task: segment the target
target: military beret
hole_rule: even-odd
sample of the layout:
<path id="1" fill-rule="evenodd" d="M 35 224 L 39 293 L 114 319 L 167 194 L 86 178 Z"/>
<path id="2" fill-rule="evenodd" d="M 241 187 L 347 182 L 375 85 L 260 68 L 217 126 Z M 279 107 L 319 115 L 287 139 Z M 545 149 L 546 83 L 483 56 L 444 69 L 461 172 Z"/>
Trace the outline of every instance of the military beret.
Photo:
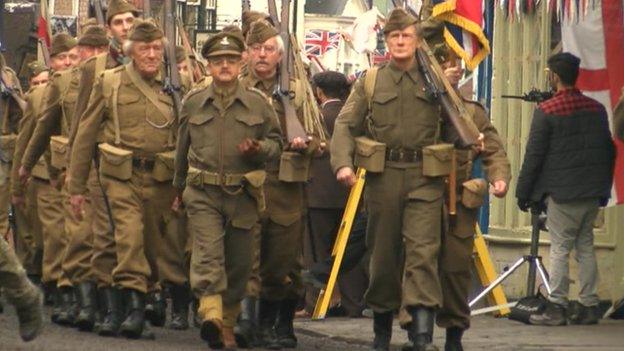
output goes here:
<path id="1" fill-rule="evenodd" d="M 66 33 L 60 33 L 53 36 L 51 45 L 50 56 L 54 56 L 59 54 L 63 52 L 69 51 L 77 45 L 77 40 L 70 35 Z"/>
<path id="2" fill-rule="evenodd" d="M 247 45 L 252 45 L 258 43 L 263 43 L 269 39 L 279 34 L 279 32 L 268 22 L 264 20 L 259 20 L 254 22 L 253 22 L 249 31 L 247 34 Z"/>
<path id="3" fill-rule="evenodd" d="M 28 64 L 28 77 L 31 78 L 36 76 L 44 72 L 48 71 L 48 68 L 42 63 L 38 61 L 33 61 Z"/>
<path id="4" fill-rule="evenodd" d="M 576 56 L 568 52 L 564 52 L 553 55 L 547 60 L 547 65 L 550 70 L 560 76 L 573 72 L 577 73 L 580 65 L 581 60 Z"/>
<path id="5" fill-rule="evenodd" d="M 180 63 L 186 60 L 187 54 L 186 56 L 186 51 L 182 46 L 176 45 L 175 49 L 175 53 L 176 63 Z"/>
<path id="6" fill-rule="evenodd" d="M 135 17 L 138 16 L 139 12 L 137 8 L 132 4 L 124 0 L 110 0 L 108 4 L 106 15 L 106 19 L 107 23 L 110 23 L 110 20 L 116 15 L 129 12 L 132 12 Z"/>
<path id="7" fill-rule="evenodd" d="M 258 20 L 265 20 L 269 19 L 269 15 L 265 13 L 256 11 L 244 11 L 242 14 L 241 18 L 242 22 L 242 32 L 244 37 L 246 37 L 248 32 L 249 32 L 252 23 Z"/>
<path id="8" fill-rule="evenodd" d="M 220 32 L 205 42 L 202 48 L 201 53 L 204 58 L 225 55 L 233 55 L 240 56 L 244 50 L 245 47 L 243 42 L 240 37 L 235 34 L 228 32 Z"/>
<path id="9" fill-rule="evenodd" d="M 133 25 L 127 38 L 132 41 L 143 42 L 151 42 L 155 40 L 163 38 L 164 34 L 160 28 L 154 23 L 150 20 L 135 20 Z"/>
<path id="10" fill-rule="evenodd" d="M 409 26 L 417 23 L 418 21 L 415 17 L 411 15 L 401 8 L 396 8 L 391 11 L 388 17 L 386 24 L 383 29 L 383 33 L 386 34 L 396 30 L 402 30 Z"/>
<path id="11" fill-rule="evenodd" d="M 110 43 L 107 37 L 106 32 L 102 27 L 96 26 L 90 26 L 78 40 L 78 45 L 84 46 L 97 47 L 106 46 Z"/>

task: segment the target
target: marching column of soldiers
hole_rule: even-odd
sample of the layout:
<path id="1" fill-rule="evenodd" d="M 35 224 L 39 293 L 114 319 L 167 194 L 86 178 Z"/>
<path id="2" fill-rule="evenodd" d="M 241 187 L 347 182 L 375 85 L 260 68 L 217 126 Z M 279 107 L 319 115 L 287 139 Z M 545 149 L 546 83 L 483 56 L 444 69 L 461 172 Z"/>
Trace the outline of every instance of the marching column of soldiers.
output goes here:
<path id="1" fill-rule="evenodd" d="M 185 95 L 179 115 L 174 98 L 162 87 L 169 78 L 163 64 L 168 43 L 162 30 L 150 19 L 138 19 L 139 11 L 125 0 L 109 0 L 105 27 L 89 21 L 78 39 L 61 33 L 52 38 L 49 67 L 34 61 L 30 66 L 29 90 L 23 94 L 15 73 L 2 62 L 2 82 L 13 94 L 2 94 L 2 142 L 0 149 L 0 206 L 12 209 L 17 257 L 2 239 L 0 282 L 6 299 L 17 306 L 23 340 L 32 340 L 41 329 L 41 293 L 30 280 L 44 287 L 53 322 L 102 335 L 154 339 L 153 327 L 166 325 L 166 295 L 172 299 L 171 329 L 188 329 L 190 305 L 202 337 L 212 349 L 259 347 L 270 349 L 297 348 L 293 322 L 305 292 L 301 274 L 306 212 L 305 182 L 298 173 L 314 157 L 330 154 L 335 181 L 350 187 L 356 182 L 355 169 L 376 145 L 385 145 L 380 165 L 373 165 L 367 174 L 363 209 L 367 217 L 366 247 L 370 256 L 369 283 L 364 300 L 373 313 L 374 350 L 389 350 L 395 313 L 410 339 L 404 350 L 437 350 L 432 342 L 434 320 L 446 331 L 445 350 L 462 350 L 461 337 L 470 324 L 468 301 L 472 244 L 477 213 L 490 182 L 495 196 L 505 196 L 511 172 L 502 143 L 481 104 L 463 101 L 481 134 L 481 146 L 470 151 L 454 147 L 459 133 L 447 122 L 438 102 L 428 93 L 415 53 L 421 40 L 431 43 L 450 83 L 456 87 L 463 73 L 457 57 L 444 44 L 442 25 L 433 20 L 419 21 L 403 9 L 392 10 L 383 31 L 391 60 L 356 81 L 331 130 L 331 140 L 320 142 L 318 136 L 287 138 L 287 106 L 276 95 L 280 65 L 287 52 L 282 38 L 266 13 L 244 12 L 242 30 L 231 26 L 207 40 L 200 51 L 206 66 L 179 47 L 175 54 Z M 449 173 L 431 175 L 424 152 L 444 152 L 446 144 L 457 154 L 456 189 L 445 186 Z M 472 179 L 472 164 L 480 156 L 488 179 Z M 0 211 L 0 231 L 8 232 L 8 211 Z M 303 123 L 303 107 L 293 103 L 297 120 Z"/>

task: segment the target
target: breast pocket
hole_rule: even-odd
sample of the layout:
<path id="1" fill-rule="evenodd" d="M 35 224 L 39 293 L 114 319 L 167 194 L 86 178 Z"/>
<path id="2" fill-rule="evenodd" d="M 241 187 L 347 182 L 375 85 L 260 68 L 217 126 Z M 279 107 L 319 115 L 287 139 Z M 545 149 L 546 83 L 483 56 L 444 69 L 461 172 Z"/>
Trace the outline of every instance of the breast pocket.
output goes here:
<path id="1" fill-rule="evenodd" d="M 188 123 L 189 132 L 191 139 L 191 146 L 198 148 L 208 147 L 215 144 L 215 133 L 216 129 L 215 122 L 215 115 L 212 113 L 201 113 L 197 112 L 189 116 Z"/>
<path id="2" fill-rule="evenodd" d="M 262 117 L 259 115 L 251 113 L 244 113 L 240 114 L 236 114 L 235 118 L 237 122 L 236 134 L 237 134 L 239 140 L 242 140 L 246 138 L 259 139 L 261 136 L 261 127 L 264 121 Z"/>
<path id="3" fill-rule="evenodd" d="M 437 100 L 425 89 L 424 85 L 418 85 L 414 90 L 414 114 L 418 116 L 415 123 L 428 126 L 437 127 L 440 118 L 438 118 L 440 109 Z"/>
<path id="4" fill-rule="evenodd" d="M 133 94 L 119 94 L 117 98 L 117 111 L 121 128 L 128 127 L 133 127 L 137 125 L 139 120 L 140 119 L 145 117 L 145 105 L 141 103 L 141 99 L 139 95 Z"/>
<path id="5" fill-rule="evenodd" d="M 394 123 L 399 114 L 397 94 L 394 92 L 382 92 L 378 93 L 375 93 L 372 99 L 372 121 L 374 127 L 382 127 Z"/>

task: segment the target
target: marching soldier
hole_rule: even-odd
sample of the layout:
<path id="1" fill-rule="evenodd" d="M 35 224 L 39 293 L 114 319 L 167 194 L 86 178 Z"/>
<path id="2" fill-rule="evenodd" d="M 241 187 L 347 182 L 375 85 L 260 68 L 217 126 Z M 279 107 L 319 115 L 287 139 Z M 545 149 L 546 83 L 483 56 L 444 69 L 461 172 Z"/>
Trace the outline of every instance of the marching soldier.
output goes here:
<path id="1" fill-rule="evenodd" d="M 376 162 L 368 167 L 382 171 L 367 174 L 366 192 L 368 217 L 368 247 L 371 253 L 369 286 L 365 296 L 367 303 L 374 311 L 374 349 L 389 350 L 394 311 L 404 306 L 413 319 L 410 331 L 415 337 L 413 350 L 435 350 L 432 341 L 434 312 L 443 305 L 438 268 L 442 222 L 444 180 L 442 176 L 425 176 L 438 172 L 425 173 L 424 148 L 429 152 L 448 152 L 453 148 L 434 146 L 440 143 L 440 106 L 425 92 L 425 82 L 414 55 L 420 40 L 416 25 L 417 20 L 402 9 L 395 9 L 390 14 L 383 32 L 392 61 L 378 69 L 372 95 L 368 97 L 364 77 L 357 81 L 351 94 L 336 121 L 331 147 L 331 163 L 339 181 L 351 187 L 355 182 L 354 155 L 370 156 L 370 150 L 380 150 L 379 145 L 385 144 L 385 153 L 378 156 L 386 162 Z"/>
<path id="2" fill-rule="evenodd" d="M 54 173 L 61 173 L 56 178 L 64 178 L 67 146 L 67 139 L 72 121 L 76 117 L 73 113 L 77 96 L 80 77 L 80 67 L 74 67 L 73 69 L 56 73 L 48 89 L 45 109 L 39 118 L 31 139 L 22 160 L 22 173 L 30 173 L 36 162 L 49 147 L 51 136 L 56 135 L 51 149 Z M 95 285 L 91 268 L 93 233 L 91 229 L 91 208 L 89 199 L 89 204 L 85 209 L 84 220 L 74 217 L 69 204 L 66 183 L 62 181 L 65 212 L 65 227 L 69 240 L 66 251 L 62 254 L 62 269 L 74 288 L 80 309 L 75 317 L 75 324 L 82 330 L 91 330 L 95 322 L 95 312 L 96 306 Z M 82 61 L 106 51 L 108 47 L 108 41 L 104 29 L 96 26 L 91 26 L 78 41 L 79 52 Z"/>
<path id="3" fill-rule="evenodd" d="M 63 198 L 59 188 L 58 174 L 50 166 L 50 160 L 47 155 L 44 163 L 40 163 L 38 167 L 33 167 L 38 160 L 31 165 L 32 172 L 28 172 L 22 165 L 24 157 L 19 154 L 21 161 L 17 172 L 22 189 L 30 177 L 36 185 L 38 194 L 37 208 L 42 227 L 43 244 L 42 281 L 53 292 L 54 306 L 51 317 L 53 322 L 61 324 L 71 324 L 73 319 L 72 306 L 74 299 L 71 283 L 62 270 L 62 260 L 68 241 L 64 226 Z M 36 120 L 48 107 L 52 108 L 59 102 L 50 95 L 53 84 L 65 84 L 59 82 L 58 77 L 64 72 L 70 72 L 72 68 L 78 64 L 80 59 L 76 39 L 64 33 L 53 36 L 50 54 L 50 66 L 53 76 L 46 86 L 40 104 L 29 107 L 33 122 L 25 122 L 22 142 L 26 143 L 30 140 L 35 127 Z M 25 152 L 27 144 L 19 144 L 19 151 Z"/>
<path id="4" fill-rule="evenodd" d="M 465 105 L 479 131 L 484 135 L 484 149 L 478 154 L 468 150 L 455 150 L 457 166 L 456 175 L 456 189 L 449 189 L 458 193 L 455 215 L 450 217 L 451 221 L 442 238 L 440 265 L 440 279 L 442 288 L 443 304 L 436 317 L 437 325 L 446 329 L 446 337 L 445 350 L 454 351 L 464 350 L 461 341 L 464 331 L 470 327 L 470 310 L 468 302 L 472 276 L 471 270 L 475 231 L 478 218 L 478 211 L 482 204 L 490 182 L 495 197 L 502 197 L 506 195 L 511 177 L 510 165 L 500 137 L 494 126 L 490 123 L 485 108 L 477 102 L 464 99 Z M 445 73 L 451 84 L 456 87 L 463 74 L 458 57 L 446 45 L 440 44 L 449 60 L 444 63 Z M 478 157 L 482 160 L 487 180 L 479 178 L 471 179 L 473 161 Z M 401 309 L 400 322 L 403 328 L 409 329 L 411 317 Z M 453 129 L 447 128 L 443 131 L 447 140 L 453 140 L 458 137 Z M 436 39 L 443 42 L 440 32 L 440 38 L 433 38 L 427 41 L 433 45 Z"/>
<path id="5" fill-rule="evenodd" d="M 105 336 L 116 335 L 119 322 L 115 321 L 116 306 L 120 303 L 117 289 L 112 288 L 112 272 L 117 262 L 113 235 L 105 198 L 97 175 L 97 171 L 94 167 L 89 174 L 88 187 L 88 192 L 91 203 L 92 213 L 93 251 L 91 259 L 91 268 L 98 290 L 98 303 L 103 317 L 98 326 L 98 334 Z M 111 38 L 108 52 L 88 59 L 81 67 L 79 89 L 74 116 L 70 129 L 69 142 L 70 148 L 73 144 L 77 129 L 88 103 L 95 79 L 106 69 L 111 69 L 122 65 L 129 60 L 123 52 L 122 47 L 127 39 L 129 31 L 139 12 L 135 6 L 123 0 L 110 0 L 106 12 L 106 30 Z"/>
<path id="6" fill-rule="evenodd" d="M 294 334 L 293 321 L 296 307 L 303 292 L 303 286 L 301 280 L 302 258 L 303 215 L 304 207 L 303 182 L 289 182 L 280 180 L 280 162 L 276 160 L 267 164 L 267 180 L 264 190 L 268 207 L 261 217 L 261 248 L 260 271 L 261 289 L 259 306 L 260 344 L 267 348 L 296 347 L 297 341 Z M 247 36 L 248 53 L 247 72 L 241 79 L 244 86 L 256 88 L 271 97 L 276 87 L 278 65 L 284 53 L 284 45 L 278 32 L 267 21 L 259 20 L 252 24 Z M 284 107 L 279 99 L 272 98 L 272 104 L 278 115 L 282 131 L 286 131 Z M 307 141 L 297 136 L 287 147 L 294 151 L 307 151 Z M 254 303 L 246 302 L 243 306 L 252 307 Z M 239 338 L 250 338 L 240 333 Z M 297 118 L 301 120 L 299 110 Z"/>
<path id="7" fill-rule="evenodd" d="M 19 330 L 22 340 L 27 341 L 31 341 L 40 333 L 43 323 L 43 296 L 40 290 L 30 282 L 25 271 L 20 264 L 15 254 L 3 237 L 0 237 L 0 287 L 9 303 L 15 306 L 19 321 Z"/>
<path id="8" fill-rule="evenodd" d="M 18 125 L 23 113 L 15 98 L 11 94 L 12 91 L 18 98 L 21 98 L 22 92 L 19 80 L 13 70 L 7 66 L 4 56 L 0 53 L 0 73 L 2 77 L 2 91 L 0 97 L 0 198 L 0 232 L 3 236 L 7 232 L 9 227 L 8 218 L 8 211 L 10 200 L 10 173 L 14 150 L 18 129 Z"/>
<path id="9" fill-rule="evenodd" d="M 262 93 L 252 88 L 245 88 L 238 80 L 244 43 L 236 34 L 222 32 L 208 40 L 202 49 L 202 55 L 208 59 L 208 68 L 214 80 L 208 87 L 196 89 L 187 96 L 184 104 L 177 146 L 175 185 L 180 190 L 184 189 L 183 198 L 186 207 L 193 244 L 191 266 L 191 283 L 194 294 L 199 298 L 199 315 L 202 321 L 201 335 L 212 348 L 236 347 L 233 330 L 252 266 L 254 245 L 251 230 L 258 220 L 258 211 L 264 204 L 262 185 L 266 176 L 264 170 L 265 162 L 277 159 L 281 149 L 281 140 L 279 127 L 275 113 Z"/>
<path id="10" fill-rule="evenodd" d="M 171 152 L 175 145 L 175 132 L 178 122 L 174 117 L 172 98 L 162 91 L 163 79 L 162 66 L 165 43 L 162 31 L 152 23 L 147 21 L 135 23 L 124 46 L 131 61 L 127 64 L 105 72 L 96 79 L 87 108 L 81 118 L 71 152 L 69 189 L 72 207 L 78 217 L 82 214 L 90 167 L 97 145 L 102 186 L 110 202 L 112 218 L 114 223 L 114 240 L 117 262 L 112 272 L 113 286 L 120 289 L 126 302 L 126 314 L 119 328 L 124 337 L 139 338 L 144 330 L 146 294 L 157 285 L 158 277 L 157 256 L 166 221 L 170 217 L 175 191 L 171 185 L 172 171 L 168 164 L 173 161 Z M 117 329 L 119 305 L 109 306 L 113 332 Z"/>
<path id="11" fill-rule="evenodd" d="M 18 175 L 21 158 L 28 141 L 23 139 L 25 134 L 31 134 L 35 120 L 34 116 L 38 115 L 46 85 L 49 79 L 49 71 L 47 67 L 38 61 L 33 61 L 28 65 L 29 73 L 29 89 L 24 98 L 26 105 L 24 115 L 20 121 L 19 132 L 17 137 L 11 172 L 11 202 L 14 206 L 18 231 L 18 238 L 16 242 L 16 252 L 30 279 L 34 282 L 41 282 L 41 276 L 43 247 L 41 227 L 37 209 L 37 190 L 36 183 L 29 183 L 25 190 L 21 186 Z M 36 113 L 32 113 L 37 106 Z"/>

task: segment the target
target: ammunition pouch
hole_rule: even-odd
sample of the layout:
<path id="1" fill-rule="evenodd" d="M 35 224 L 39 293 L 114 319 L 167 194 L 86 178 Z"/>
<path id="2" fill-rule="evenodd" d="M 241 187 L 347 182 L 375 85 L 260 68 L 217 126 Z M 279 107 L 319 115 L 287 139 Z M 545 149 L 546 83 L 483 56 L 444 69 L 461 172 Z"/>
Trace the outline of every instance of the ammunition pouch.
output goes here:
<path id="1" fill-rule="evenodd" d="M 255 199 L 257 206 L 258 212 L 261 213 L 266 210 L 266 202 L 264 194 L 263 188 L 267 175 L 266 170 L 256 170 L 243 174 L 243 180 L 244 188 L 251 197 Z"/>
<path id="2" fill-rule="evenodd" d="M 386 144 L 374 140 L 367 137 L 355 137 L 355 152 L 354 163 L 356 167 L 360 167 L 365 169 L 369 172 L 376 173 L 383 172 L 385 167 L 386 149 Z"/>
<path id="3" fill-rule="evenodd" d="M 475 209 L 481 207 L 484 203 L 484 197 L 486 193 L 488 188 L 488 184 L 485 180 L 481 178 L 473 179 L 467 181 L 462 184 L 462 188 L 461 201 L 464 206 L 469 209 Z"/>
<path id="4" fill-rule="evenodd" d="M 100 163 L 99 168 L 101 174 L 123 181 L 131 180 L 133 167 L 133 152 L 131 151 L 122 149 L 111 145 L 107 143 L 98 144 L 100 158 L 99 159 Z"/>
<path id="5" fill-rule="evenodd" d="M 59 135 L 57 136 L 52 136 L 50 140 L 51 160 L 51 166 L 59 170 L 63 170 L 67 168 L 67 152 L 69 147 L 69 143 L 68 138 Z"/>
<path id="6" fill-rule="evenodd" d="M 0 154 L 5 156 L 1 159 L 6 162 L 10 162 L 13 160 L 13 156 L 15 149 L 17 138 L 17 134 L 10 134 L 6 135 L 0 135 Z"/>
<path id="7" fill-rule="evenodd" d="M 42 155 L 34 165 L 31 171 L 31 175 L 35 178 L 43 180 L 50 180 L 50 177 L 47 166 L 44 155 L 43 157 Z"/>
<path id="8" fill-rule="evenodd" d="M 423 148 L 423 175 L 429 177 L 442 177 L 450 175 L 452 166 L 452 157 L 454 149 L 453 144 L 435 144 Z"/>
<path id="9" fill-rule="evenodd" d="M 169 151 L 167 152 L 157 153 L 154 160 L 154 164 L 152 174 L 153 177 L 156 181 L 163 182 L 171 181 L 173 179 L 174 171 L 174 167 L 175 151 Z"/>
<path id="10" fill-rule="evenodd" d="M 310 158 L 305 155 L 298 152 L 284 151 L 281 156 L 278 179 L 285 182 L 306 182 L 309 178 Z"/>

